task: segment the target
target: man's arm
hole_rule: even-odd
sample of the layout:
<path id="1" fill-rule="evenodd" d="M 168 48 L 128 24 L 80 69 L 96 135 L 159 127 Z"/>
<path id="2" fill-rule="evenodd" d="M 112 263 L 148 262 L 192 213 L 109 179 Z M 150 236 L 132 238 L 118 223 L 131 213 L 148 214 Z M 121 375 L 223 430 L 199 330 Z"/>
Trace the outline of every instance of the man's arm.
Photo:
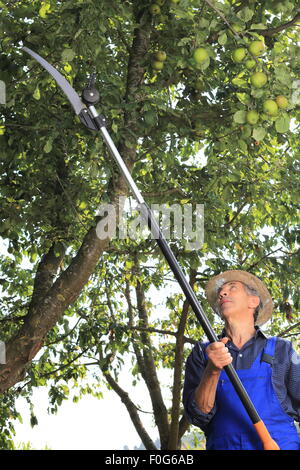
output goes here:
<path id="1" fill-rule="evenodd" d="M 194 347 L 186 362 L 184 389 L 183 392 L 183 402 L 187 418 L 192 424 L 203 429 L 207 426 L 213 417 L 216 411 L 215 399 L 216 389 L 220 373 L 223 366 L 233 361 L 225 345 L 228 339 L 223 337 L 222 342 L 211 343 L 206 350 L 209 359 L 208 363 L 205 358 L 201 347 L 199 343 Z M 221 358 L 215 359 L 222 351 L 229 355 L 225 360 Z"/>
<path id="2" fill-rule="evenodd" d="M 199 409 L 204 413 L 209 413 L 213 408 L 215 403 L 216 391 L 219 378 L 223 367 L 231 363 L 232 359 L 227 347 L 225 345 L 229 338 L 222 338 L 220 341 L 211 343 L 207 348 L 206 351 L 208 358 L 208 362 L 198 386 L 195 391 L 195 400 Z"/>
<path id="3" fill-rule="evenodd" d="M 202 412 L 206 414 L 210 413 L 213 408 L 215 403 L 216 391 L 219 378 L 221 371 L 212 370 L 211 366 L 208 364 L 204 371 L 201 381 L 195 391 L 195 401 L 198 407 Z"/>

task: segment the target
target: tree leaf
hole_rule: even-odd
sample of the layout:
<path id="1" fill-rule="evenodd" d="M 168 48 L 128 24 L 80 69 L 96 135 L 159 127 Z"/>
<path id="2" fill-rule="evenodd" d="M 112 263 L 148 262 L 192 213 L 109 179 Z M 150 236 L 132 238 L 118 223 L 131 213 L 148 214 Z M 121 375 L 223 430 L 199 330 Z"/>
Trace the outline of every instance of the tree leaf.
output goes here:
<path id="1" fill-rule="evenodd" d="M 40 100 L 40 98 L 41 96 L 39 87 L 37 86 L 35 89 L 34 94 L 33 92 L 33 96 L 36 100 Z"/>
<path id="2" fill-rule="evenodd" d="M 218 36 L 218 43 L 221 45 L 225 45 L 227 41 L 227 36 L 226 32 L 224 32 Z"/>
<path id="3" fill-rule="evenodd" d="M 71 62 L 74 58 L 76 54 L 75 51 L 69 48 L 67 48 L 63 50 L 61 55 L 64 62 Z"/>
<path id="4" fill-rule="evenodd" d="M 263 127 L 257 127 L 253 129 L 253 133 L 252 134 L 254 139 L 258 141 L 259 141 L 263 140 L 266 134 L 266 129 Z"/>
<path id="5" fill-rule="evenodd" d="M 277 131 L 277 132 L 282 133 L 288 132 L 290 127 L 290 119 L 288 115 L 286 114 L 283 115 L 276 119 L 275 123 L 275 127 Z"/>
<path id="6" fill-rule="evenodd" d="M 50 3 L 41 1 L 41 6 L 39 10 L 39 15 L 43 18 L 45 19 L 51 8 L 51 7 Z"/>
<path id="7" fill-rule="evenodd" d="M 242 9 L 237 13 L 238 19 L 239 17 L 242 21 L 246 22 L 250 21 L 254 14 L 254 11 L 248 7 L 246 7 Z"/>
<path id="8" fill-rule="evenodd" d="M 45 153 L 50 153 L 52 149 L 52 140 L 50 139 L 48 140 L 47 141 L 43 149 Z"/>

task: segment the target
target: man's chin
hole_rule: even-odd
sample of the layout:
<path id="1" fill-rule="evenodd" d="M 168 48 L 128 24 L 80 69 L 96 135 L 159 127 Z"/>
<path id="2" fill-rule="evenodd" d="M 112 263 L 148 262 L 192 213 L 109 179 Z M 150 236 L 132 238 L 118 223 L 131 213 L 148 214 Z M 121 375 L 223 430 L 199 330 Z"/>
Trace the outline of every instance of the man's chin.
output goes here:
<path id="1" fill-rule="evenodd" d="M 220 309 L 220 315 L 223 320 L 227 319 L 233 315 L 234 313 L 234 309 L 231 305 L 230 307 L 228 306 L 224 308 L 224 304 Z"/>

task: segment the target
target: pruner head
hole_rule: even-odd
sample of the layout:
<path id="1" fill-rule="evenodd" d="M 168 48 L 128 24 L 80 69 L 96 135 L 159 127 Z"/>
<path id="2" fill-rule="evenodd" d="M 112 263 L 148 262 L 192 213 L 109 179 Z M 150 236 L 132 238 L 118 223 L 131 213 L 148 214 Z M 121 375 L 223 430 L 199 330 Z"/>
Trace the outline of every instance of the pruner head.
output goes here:
<path id="1" fill-rule="evenodd" d="M 66 95 L 73 108 L 75 112 L 80 118 L 83 124 L 87 127 L 92 130 L 97 130 L 97 128 L 93 121 L 86 104 L 93 104 L 97 102 L 95 100 L 94 103 L 87 101 L 83 102 L 77 93 L 66 79 L 50 64 L 44 59 L 36 53 L 27 47 L 23 47 L 22 49 L 39 62 L 42 66 L 54 79 L 58 85 Z"/>
<path id="2" fill-rule="evenodd" d="M 30 55 L 42 65 L 55 80 L 59 86 L 68 98 L 75 111 L 76 114 L 79 115 L 85 106 L 77 93 L 66 79 L 50 64 L 44 59 L 36 53 L 27 47 L 21 48 Z"/>

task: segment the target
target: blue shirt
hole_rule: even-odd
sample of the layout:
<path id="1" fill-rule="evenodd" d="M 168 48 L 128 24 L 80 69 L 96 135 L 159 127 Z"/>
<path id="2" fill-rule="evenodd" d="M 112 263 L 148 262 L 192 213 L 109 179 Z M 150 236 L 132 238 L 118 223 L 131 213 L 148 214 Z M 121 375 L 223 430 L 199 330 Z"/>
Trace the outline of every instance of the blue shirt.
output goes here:
<path id="1" fill-rule="evenodd" d="M 300 358 L 293 349 L 291 342 L 279 337 L 277 341 L 274 358 L 272 366 L 272 382 L 274 390 L 284 411 L 297 421 L 300 421 Z M 189 356 L 186 363 L 185 378 L 183 394 L 183 402 L 187 418 L 190 423 L 204 430 L 217 411 L 216 403 L 208 414 L 201 412 L 196 403 L 194 397 L 195 391 L 198 386 L 207 363 L 204 355 L 205 345 L 201 342 L 197 342 Z M 262 351 L 266 344 L 267 338 L 265 334 L 256 326 L 256 333 L 240 350 L 229 340 L 226 344 L 233 359 L 232 364 L 236 370 L 250 368 L 255 359 Z M 225 330 L 220 337 L 226 336 Z"/>

